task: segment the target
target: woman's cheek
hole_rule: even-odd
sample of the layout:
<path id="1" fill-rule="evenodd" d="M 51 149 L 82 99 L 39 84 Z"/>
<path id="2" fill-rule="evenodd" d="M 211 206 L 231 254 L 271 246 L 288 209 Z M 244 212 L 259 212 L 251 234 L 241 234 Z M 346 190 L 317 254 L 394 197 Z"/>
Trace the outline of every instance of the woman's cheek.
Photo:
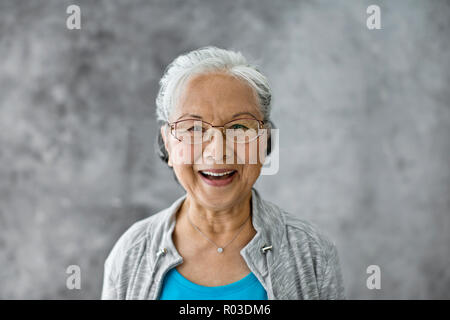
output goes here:
<path id="1" fill-rule="evenodd" d="M 194 147 L 196 145 L 189 145 L 181 143 L 176 143 L 178 144 L 173 145 L 171 155 L 173 164 L 178 165 L 190 165 L 194 164 L 195 156 L 196 158 L 196 152 L 198 155 L 198 148 Z"/>
<path id="2" fill-rule="evenodd" d="M 257 140 L 251 142 L 243 144 L 235 144 L 234 149 L 235 147 L 235 151 L 237 162 L 237 164 L 248 164 L 253 165 L 258 163 L 258 145 Z"/>

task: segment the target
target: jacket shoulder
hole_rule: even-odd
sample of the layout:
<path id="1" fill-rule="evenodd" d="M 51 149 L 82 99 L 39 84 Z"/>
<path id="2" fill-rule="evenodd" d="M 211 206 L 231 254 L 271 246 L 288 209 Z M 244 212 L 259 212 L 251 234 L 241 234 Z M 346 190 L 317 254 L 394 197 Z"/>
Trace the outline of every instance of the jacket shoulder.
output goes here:
<path id="1" fill-rule="evenodd" d="M 122 250 L 127 251 L 137 245 L 144 240 L 145 240 L 148 234 L 148 230 L 156 220 L 162 216 L 165 210 L 163 210 L 144 219 L 138 221 L 132 224 L 121 236 L 117 242 L 116 245 L 120 246 Z"/>
<path id="2" fill-rule="evenodd" d="M 108 256 L 105 262 L 105 267 L 108 266 L 114 275 L 116 274 L 121 267 L 125 262 L 125 261 L 130 259 L 130 256 L 134 256 L 133 259 L 139 259 L 138 255 L 141 250 L 139 248 L 143 246 L 148 239 L 149 231 L 157 221 L 164 217 L 164 216 L 168 209 L 165 209 L 146 218 L 138 221 L 133 224 L 122 234 L 113 247 Z"/>
<path id="3" fill-rule="evenodd" d="M 304 269 L 301 271 L 308 284 L 314 283 L 314 290 L 310 293 L 310 297 L 321 299 L 345 299 L 342 273 L 341 272 L 338 254 L 336 246 L 330 238 L 322 232 L 313 224 L 291 214 L 285 212 L 287 240 L 290 256 L 296 260 L 296 265 L 302 265 Z"/>
<path id="4" fill-rule="evenodd" d="M 331 239 L 324 233 L 314 224 L 310 222 L 300 218 L 288 212 L 282 211 L 285 219 L 286 232 L 287 236 L 291 243 L 307 244 L 309 249 L 319 254 L 326 256 L 330 254 L 335 249 L 335 245 Z"/>

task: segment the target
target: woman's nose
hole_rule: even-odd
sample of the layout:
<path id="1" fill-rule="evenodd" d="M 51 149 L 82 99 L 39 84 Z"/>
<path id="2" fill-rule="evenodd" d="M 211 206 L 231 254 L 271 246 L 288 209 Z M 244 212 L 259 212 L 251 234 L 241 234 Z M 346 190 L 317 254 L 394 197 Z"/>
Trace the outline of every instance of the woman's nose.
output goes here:
<path id="1" fill-rule="evenodd" d="M 227 159 L 227 153 L 225 139 L 221 128 L 211 128 L 211 131 L 207 141 L 204 142 L 205 145 L 203 153 L 204 158 L 208 160 L 208 159 L 212 160 L 216 163 L 223 163 L 223 161 Z"/>

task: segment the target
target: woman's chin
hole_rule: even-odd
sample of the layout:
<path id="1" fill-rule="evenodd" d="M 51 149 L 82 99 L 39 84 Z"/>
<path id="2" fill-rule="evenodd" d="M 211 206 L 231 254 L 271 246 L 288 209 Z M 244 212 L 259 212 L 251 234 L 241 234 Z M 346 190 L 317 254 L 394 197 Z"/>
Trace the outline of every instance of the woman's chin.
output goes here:
<path id="1" fill-rule="evenodd" d="M 239 192 L 236 191 L 236 188 L 228 187 L 223 188 L 219 188 L 208 186 L 203 188 L 200 192 L 195 195 L 202 202 L 204 206 L 214 209 L 223 209 L 228 207 L 232 207 L 238 201 L 239 197 Z"/>

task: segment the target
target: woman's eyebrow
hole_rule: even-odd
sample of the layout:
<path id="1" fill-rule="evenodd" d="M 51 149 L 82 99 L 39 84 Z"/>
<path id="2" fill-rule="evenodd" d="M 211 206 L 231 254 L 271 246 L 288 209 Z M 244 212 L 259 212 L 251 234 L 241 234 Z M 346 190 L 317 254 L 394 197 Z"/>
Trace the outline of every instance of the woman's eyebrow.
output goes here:
<path id="1" fill-rule="evenodd" d="M 258 118 L 251 113 L 249 112 L 240 112 L 235 114 L 234 114 L 232 118 L 234 118 L 241 115 L 249 115 L 256 119 Z"/>
<path id="2" fill-rule="evenodd" d="M 178 120 L 179 120 L 184 117 L 187 116 L 189 116 L 195 118 L 201 119 L 203 118 L 199 115 L 186 113 L 187 114 L 184 114 L 177 119 Z"/>
<path id="3" fill-rule="evenodd" d="M 186 113 L 177 118 L 177 121 L 187 116 L 194 118 L 201 119 L 203 119 L 202 116 L 194 114 Z M 240 112 L 233 115 L 232 118 L 235 118 L 242 115 L 249 115 L 256 119 L 258 118 L 253 114 L 249 112 Z"/>

